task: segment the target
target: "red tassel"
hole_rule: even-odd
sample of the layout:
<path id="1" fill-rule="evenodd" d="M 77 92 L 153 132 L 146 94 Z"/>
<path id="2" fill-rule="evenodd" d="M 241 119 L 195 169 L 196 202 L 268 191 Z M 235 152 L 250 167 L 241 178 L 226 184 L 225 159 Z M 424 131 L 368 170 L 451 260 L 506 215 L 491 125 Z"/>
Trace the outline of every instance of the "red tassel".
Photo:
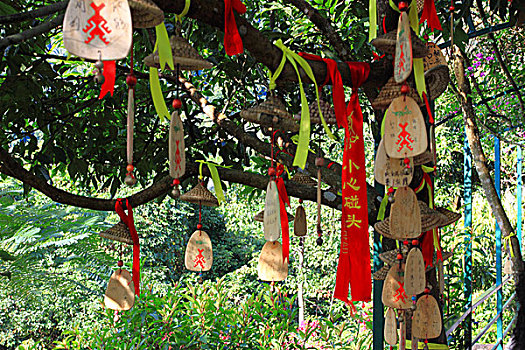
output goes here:
<path id="1" fill-rule="evenodd" d="M 421 247 L 424 260 L 425 264 L 425 268 L 434 266 L 433 265 L 433 257 L 434 249 L 433 230 L 425 232 L 422 236 L 421 241 Z"/>
<path id="2" fill-rule="evenodd" d="M 130 231 L 131 236 L 133 243 L 133 256 L 132 275 L 132 279 L 134 284 L 135 290 L 135 294 L 140 297 L 140 251 L 139 240 L 137 232 L 134 223 L 132 208 L 128 200 L 126 198 L 126 207 L 128 211 L 128 215 L 125 214 L 122 203 L 122 199 L 118 198 L 115 205 L 115 210 L 121 219 L 128 227 Z"/>
<path id="3" fill-rule="evenodd" d="M 289 260 L 289 231 L 288 216 L 286 210 L 285 204 L 290 205 L 289 199 L 285 188 L 284 181 L 281 176 L 284 171 L 284 167 L 282 164 L 278 164 L 276 171 L 276 183 L 279 195 L 280 203 L 280 216 L 281 220 L 282 240 L 282 245 L 283 263 Z"/>
<path id="4" fill-rule="evenodd" d="M 103 61 L 104 66 L 103 67 L 104 82 L 102 85 L 100 94 L 98 99 L 102 99 L 108 92 L 113 96 L 114 90 L 116 71 L 116 61 Z"/>
<path id="5" fill-rule="evenodd" d="M 424 22 L 426 20 L 428 25 L 432 32 L 435 29 L 442 31 L 442 28 L 439 20 L 437 14 L 434 2 L 434 0 L 425 0 L 423 9 L 420 21 L 420 24 Z"/>
<path id="6" fill-rule="evenodd" d="M 225 27 L 224 44 L 227 55 L 232 56 L 239 54 L 243 52 L 243 45 L 242 40 L 239 34 L 236 23 L 234 13 L 234 9 L 238 14 L 243 14 L 246 12 L 246 8 L 244 4 L 239 0 L 224 0 L 225 6 Z"/>

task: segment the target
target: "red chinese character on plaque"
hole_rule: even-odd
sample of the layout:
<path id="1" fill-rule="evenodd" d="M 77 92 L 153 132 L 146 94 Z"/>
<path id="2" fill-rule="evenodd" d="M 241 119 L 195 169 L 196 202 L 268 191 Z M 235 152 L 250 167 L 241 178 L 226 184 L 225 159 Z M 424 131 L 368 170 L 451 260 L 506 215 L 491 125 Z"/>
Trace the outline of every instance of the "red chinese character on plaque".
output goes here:
<path id="1" fill-rule="evenodd" d="M 86 44 L 89 44 L 97 36 L 103 43 L 107 45 L 109 44 L 109 40 L 105 38 L 105 35 L 111 33 L 111 30 L 107 27 L 108 23 L 106 19 L 102 16 L 100 12 L 105 6 L 104 2 L 98 6 L 94 3 L 89 4 L 95 12 L 93 16 L 88 19 L 86 27 L 83 30 L 84 33 L 88 33 L 89 37 L 85 41 Z"/>

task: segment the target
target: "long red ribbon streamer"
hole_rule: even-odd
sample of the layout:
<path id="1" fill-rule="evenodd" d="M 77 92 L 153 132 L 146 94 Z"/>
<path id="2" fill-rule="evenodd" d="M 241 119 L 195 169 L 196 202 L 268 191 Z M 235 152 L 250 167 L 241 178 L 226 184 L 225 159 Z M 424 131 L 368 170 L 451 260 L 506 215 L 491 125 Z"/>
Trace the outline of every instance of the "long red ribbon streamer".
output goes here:
<path id="1" fill-rule="evenodd" d="M 103 69 L 104 81 L 102 85 L 100 94 L 98 99 L 102 99 L 108 92 L 113 96 L 114 90 L 116 71 L 116 63 L 113 59 L 113 61 L 103 61 Z"/>
<path id="2" fill-rule="evenodd" d="M 433 231 L 431 230 L 426 232 L 422 235 L 421 242 L 421 249 L 425 264 L 425 268 L 434 266 L 433 265 L 433 256 L 434 250 L 433 235 Z"/>
<path id="3" fill-rule="evenodd" d="M 352 82 L 352 94 L 347 109 L 348 118 L 344 119 L 345 135 L 342 174 L 342 187 L 343 205 L 342 212 L 341 245 L 338 264 L 334 297 L 349 304 L 348 295 L 350 284 L 352 301 L 371 301 L 371 273 L 369 245 L 365 158 L 363 132 L 363 117 L 358 97 L 358 88 L 367 80 L 370 70 L 369 64 L 358 62 L 347 62 L 351 72 Z"/>
<path id="4" fill-rule="evenodd" d="M 435 7 L 434 0 L 425 0 L 424 2 L 424 6 L 422 12 L 420 21 L 420 25 L 422 23 L 426 20 L 428 25 L 432 32 L 435 29 L 442 31 L 442 29 L 441 24 L 437 15 L 436 9 Z"/>
<path id="5" fill-rule="evenodd" d="M 132 208 L 128 200 L 126 198 L 126 207 L 128 211 L 128 215 L 125 214 L 121 198 L 118 198 L 115 205 L 115 210 L 120 217 L 123 222 L 127 225 L 130 231 L 131 236 L 133 243 L 133 256 L 132 277 L 133 283 L 134 281 L 135 292 L 137 296 L 140 296 L 140 251 L 139 240 L 137 232 L 134 223 Z"/>
<path id="6" fill-rule="evenodd" d="M 224 44 L 227 55 L 232 56 L 239 54 L 243 52 L 243 45 L 242 40 L 238 31 L 236 23 L 234 13 L 234 9 L 238 14 L 243 14 L 246 12 L 246 8 L 244 4 L 239 0 L 224 0 L 225 6 L 225 27 Z"/>
<path id="7" fill-rule="evenodd" d="M 422 95 L 426 106 L 427 113 L 429 117 L 429 122 L 430 124 L 434 124 L 434 120 L 430 106 L 427 96 L 425 92 L 424 91 Z"/>
<path id="8" fill-rule="evenodd" d="M 284 167 L 282 164 L 278 164 L 276 171 L 276 183 L 279 195 L 280 203 L 280 213 L 282 236 L 282 249 L 283 263 L 289 259 L 289 231 L 288 216 L 286 210 L 285 204 L 290 205 L 289 199 L 286 190 L 283 178 L 281 176 L 284 171 Z"/>

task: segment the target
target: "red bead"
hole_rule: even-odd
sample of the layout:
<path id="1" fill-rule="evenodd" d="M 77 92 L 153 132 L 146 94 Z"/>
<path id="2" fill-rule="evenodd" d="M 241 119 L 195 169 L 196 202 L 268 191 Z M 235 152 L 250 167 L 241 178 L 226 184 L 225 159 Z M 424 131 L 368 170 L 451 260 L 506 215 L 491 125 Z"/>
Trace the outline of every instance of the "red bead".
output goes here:
<path id="1" fill-rule="evenodd" d="M 419 245 L 419 241 L 417 239 L 413 239 L 415 240 L 412 240 L 412 245 L 414 246 L 418 246 Z"/>
<path id="2" fill-rule="evenodd" d="M 426 33 L 424 36 L 424 40 L 429 40 L 429 37 Z"/>
<path id="3" fill-rule="evenodd" d="M 428 287 L 426 288 L 425 288 L 424 292 L 425 294 L 429 294 L 430 293 L 430 289 Z"/>
<path id="4" fill-rule="evenodd" d="M 174 99 L 172 103 L 173 108 L 176 109 L 180 109 L 182 107 L 182 103 L 180 99 Z"/>
<path id="5" fill-rule="evenodd" d="M 428 340 L 426 338 L 424 341 L 425 344 L 428 344 Z"/>
<path id="6" fill-rule="evenodd" d="M 121 267 L 123 266 L 123 261 L 121 260 L 119 260 L 117 264 L 120 268 Z"/>
<path id="7" fill-rule="evenodd" d="M 132 164 L 128 164 L 126 168 L 127 172 L 130 173 L 134 170 L 134 166 Z"/>
<path id="8" fill-rule="evenodd" d="M 134 88 L 136 85 L 137 84 L 137 80 L 136 76 L 132 73 L 131 73 L 127 75 L 126 80 L 126 84 L 127 84 L 129 88 Z"/>
<path id="9" fill-rule="evenodd" d="M 301 199 L 299 199 L 299 203 L 302 204 L 303 202 L 303 200 Z"/>
<path id="10" fill-rule="evenodd" d="M 394 188 L 393 187 L 389 187 L 388 189 L 388 193 L 391 194 L 394 192 Z"/>
<path id="11" fill-rule="evenodd" d="M 408 9 L 408 5 L 407 2 L 401 1 L 400 3 L 399 1 L 399 6 L 398 6 L 400 11 L 404 11 Z"/>
<path id="12" fill-rule="evenodd" d="M 456 9 L 455 8 L 453 5 L 449 7 L 450 12 L 452 12 Z"/>
<path id="13" fill-rule="evenodd" d="M 173 182 L 173 186 L 178 186 L 180 184 L 180 180 L 178 179 L 174 179 Z"/>
<path id="14" fill-rule="evenodd" d="M 409 242 L 408 240 L 404 240 L 403 244 L 406 246 L 410 243 Z"/>
<path id="15" fill-rule="evenodd" d="M 403 259 L 403 255 L 400 253 L 398 253 L 397 256 L 397 260 L 402 260 Z"/>
<path id="16" fill-rule="evenodd" d="M 202 224 L 198 223 L 200 224 L 197 224 L 197 229 L 200 230 L 202 229 Z"/>
<path id="17" fill-rule="evenodd" d="M 401 87 L 401 93 L 406 95 L 407 94 L 409 93 L 410 89 L 410 88 L 407 84 L 403 84 Z"/>
<path id="18" fill-rule="evenodd" d="M 268 170 L 268 175 L 271 176 L 275 176 L 276 174 L 276 169 L 274 167 L 270 167 Z"/>
<path id="19" fill-rule="evenodd" d="M 404 161 L 405 165 L 409 165 L 410 163 L 410 159 L 409 158 L 405 158 Z"/>

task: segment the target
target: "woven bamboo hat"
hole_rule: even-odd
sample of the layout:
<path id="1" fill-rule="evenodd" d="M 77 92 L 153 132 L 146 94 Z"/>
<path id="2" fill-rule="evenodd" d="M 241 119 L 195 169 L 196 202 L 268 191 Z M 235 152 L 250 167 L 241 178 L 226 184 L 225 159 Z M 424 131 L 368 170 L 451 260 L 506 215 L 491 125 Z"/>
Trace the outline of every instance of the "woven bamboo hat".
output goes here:
<path id="1" fill-rule="evenodd" d="M 203 183 L 198 183 L 194 188 L 180 196 L 180 199 L 191 203 L 200 204 L 208 206 L 215 207 L 219 205 L 217 198 L 206 188 L 201 184 Z"/>
<path id="2" fill-rule="evenodd" d="M 388 265 L 384 265 L 381 269 L 377 270 L 373 275 L 374 280 L 385 280 L 386 277 L 390 269 L 390 266 Z"/>
<path id="3" fill-rule="evenodd" d="M 253 218 L 256 221 L 260 222 L 264 222 L 264 210 L 262 210 L 256 214 Z M 288 220 L 290 222 L 294 220 L 296 218 L 292 214 L 287 212 Z"/>
<path id="4" fill-rule="evenodd" d="M 172 51 L 173 62 L 175 66 L 178 64 L 180 70 L 193 71 L 212 68 L 213 64 L 203 58 L 189 42 L 181 36 L 177 35 L 173 35 L 170 39 L 170 43 Z M 158 68 L 160 67 L 158 50 L 148 56 L 143 60 L 146 66 Z"/>
<path id="5" fill-rule="evenodd" d="M 418 155 L 414 157 L 414 165 L 416 166 L 426 164 L 434 161 L 432 153 L 428 150 Z"/>
<path id="6" fill-rule="evenodd" d="M 273 95 L 268 95 L 266 100 L 248 109 L 241 111 L 241 117 L 249 121 L 265 126 L 272 127 L 293 132 L 299 132 L 299 125 L 293 119 L 292 115 L 287 111 L 285 106 L 281 99 Z"/>
<path id="7" fill-rule="evenodd" d="M 395 249 L 393 250 L 387 251 L 380 254 L 379 255 L 380 260 L 387 264 L 392 265 L 397 262 L 398 262 L 397 257 L 398 252 L 399 254 L 399 249 Z M 401 248 L 401 252 L 403 255 L 403 263 L 406 259 L 406 255 L 408 252 L 408 247 L 402 244 Z"/>
<path id="8" fill-rule="evenodd" d="M 304 185 L 308 186 L 313 187 L 317 186 L 317 182 L 313 179 L 307 175 L 303 173 L 298 171 L 294 175 L 291 179 L 291 181 Z"/>
<path id="9" fill-rule="evenodd" d="M 370 43 L 379 50 L 388 54 L 394 55 L 396 46 L 397 36 L 397 30 L 393 30 L 376 38 Z M 413 57 L 416 58 L 421 58 L 425 57 L 428 53 L 427 47 L 423 41 L 418 37 L 411 28 L 411 34 Z"/>
<path id="10" fill-rule="evenodd" d="M 319 99 L 319 104 L 322 113 L 326 123 L 330 125 L 336 124 L 336 120 L 335 111 L 333 107 L 328 102 L 323 99 Z M 309 104 L 310 118 L 310 122 L 313 124 L 322 124 L 321 119 L 319 113 L 319 108 L 317 104 L 317 100 Z M 297 113 L 294 117 L 294 121 L 295 120 L 299 122 L 301 118 L 301 113 Z"/>
<path id="11" fill-rule="evenodd" d="M 383 280 L 387 277 L 388 272 L 393 264 L 389 264 L 387 263 L 380 269 L 373 274 L 374 281 L 375 280 Z M 435 267 L 437 260 L 437 255 L 435 251 L 434 253 L 433 262 L 433 266 L 430 266 L 426 267 L 425 271 L 427 272 L 433 268 Z M 445 261 L 454 255 L 450 252 L 443 252 L 443 260 Z M 397 257 L 397 250 L 393 250 L 392 252 L 396 252 L 395 253 Z M 396 261 L 397 263 L 397 258 Z"/>
<path id="12" fill-rule="evenodd" d="M 444 219 L 443 220 L 440 224 L 439 227 L 444 227 L 449 225 L 457 221 L 461 218 L 461 214 L 451 211 L 445 208 L 439 207 L 435 209 L 439 212 L 439 213 L 443 215 Z"/>
<path id="13" fill-rule="evenodd" d="M 129 5 L 131 12 L 133 27 L 136 28 L 151 28 L 156 26 L 164 21 L 164 13 L 153 1 L 149 0 L 128 0 Z"/>
<path id="14" fill-rule="evenodd" d="M 426 44 L 429 52 L 428 55 L 423 58 L 425 80 L 428 93 L 431 99 L 435 99 L 441 95 L 446 89 L 450 81 L 449 69 L 446 60 L 439 47 L 434 42 L 427 42 Z"/>
<path id="15" fill-rule="evenodd" d="M 108 229 L 99 233 L 101 237 L 113 240 L 132 245 L 133 241 L 128 227 L 124 222 L 120 221 L 120 222 Z"/>
<path id="16" fill-rule="evenodd" d="M 394 77 L 391 77 L 379 93 L 377 97 L 372 103 L 372 108 L 377 109 L 386 110 L 394 99 L 402 95 L 401 90 L 402 83 L 396 83 Z M 424 106 L 424 103 L 419 96 L 413 84 L 410 81 L 408 84 L 410 89 L 407 95 L 408 96 L 414 99 L 419 106 Z"/>

